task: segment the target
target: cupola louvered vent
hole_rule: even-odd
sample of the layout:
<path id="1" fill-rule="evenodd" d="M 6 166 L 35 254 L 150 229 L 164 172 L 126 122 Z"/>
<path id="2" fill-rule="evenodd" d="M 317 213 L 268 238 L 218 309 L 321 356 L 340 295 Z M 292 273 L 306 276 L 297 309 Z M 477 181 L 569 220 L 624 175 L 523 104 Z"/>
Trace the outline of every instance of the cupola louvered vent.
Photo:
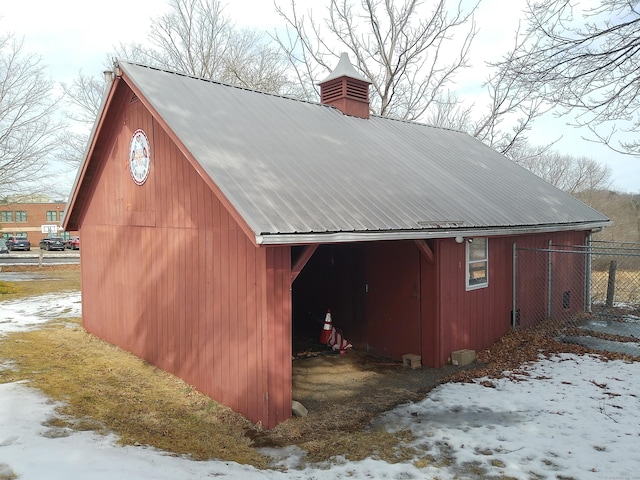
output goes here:
<path id="1" fill-rule="evenodd" d="M 333 81 L 322 85 L 321 90 L 321 103 L 328 103 L 341 97 L 345 95 L 345 93 L 343 90 L 343 83 L 339 78 Z"/>
<path id="2" fill-rule="evenodd" d="M 351 64 L 347 55 L 343 53 L 337 67 L 324 81 L 319 84 L 321 89 L 321 102 L 336 107 L 346 115 L 355 116 L 363 118 L 369 118 L 369 86 L 370 82 L 357 72 Z"/>
<path id="3" fill-rule="evenodd" d="M 353 99 L 368 102 L 369 100 L 368 95 L 369 91 L 368 84 L 361 82 L 350 81 L 347 77 L 346 79 L 337 79 L 322 85 L 322 94 L 321 103 L 327 103 L 346 96 Z"/>
<path id="4" fill-rule="evenodd" d="M 347 82 L 346 86 L 348 91 L 346 93 L 349 97 L 360 100 L 368 102 L 369 100 L 368 94 L 369 92 L 369 88 L 368 84 L 357 82 L 359 83 L 351 82 Z"/>

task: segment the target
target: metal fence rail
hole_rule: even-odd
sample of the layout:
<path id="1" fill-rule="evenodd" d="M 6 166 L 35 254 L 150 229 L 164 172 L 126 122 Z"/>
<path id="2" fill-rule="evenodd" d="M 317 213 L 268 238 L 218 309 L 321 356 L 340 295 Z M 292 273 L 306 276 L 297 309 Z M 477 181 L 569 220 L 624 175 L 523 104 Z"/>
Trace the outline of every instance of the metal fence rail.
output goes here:
<path id="1" fill-rule="evenodd" d="M 640 357 L 640 243 L 593 241 L 586 245 L 559 245 L 549 244 L 548 248 L 540 249 L 514 247 L 513 320 L 514 329 L 537 329 L 562 341 L 579 344 L 598 350 L 616 351 Z"/>

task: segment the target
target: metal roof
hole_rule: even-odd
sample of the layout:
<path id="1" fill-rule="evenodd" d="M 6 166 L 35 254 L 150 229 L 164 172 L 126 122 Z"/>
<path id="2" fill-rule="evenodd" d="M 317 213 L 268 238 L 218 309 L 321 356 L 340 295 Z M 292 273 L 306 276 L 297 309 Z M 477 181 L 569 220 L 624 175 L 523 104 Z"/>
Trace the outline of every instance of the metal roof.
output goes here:
<path id="1" fill-rule="evenodd" d="M 167 124 L 253 230 L 259 243 L 291 243 L 297 240 L 318 241 L 332 234 L 335 241 L 363 238 L 424 238 L 478 231 L 491 234 L 598 227 L 609 223 L 607 218 L 570 195 L 549 184 L 466 133 L 374 116 L 364 119 L 344 115 L 334 107 L 244 89 L 122 61 L 119 66 L 126 81 L 131 82 Z"/>

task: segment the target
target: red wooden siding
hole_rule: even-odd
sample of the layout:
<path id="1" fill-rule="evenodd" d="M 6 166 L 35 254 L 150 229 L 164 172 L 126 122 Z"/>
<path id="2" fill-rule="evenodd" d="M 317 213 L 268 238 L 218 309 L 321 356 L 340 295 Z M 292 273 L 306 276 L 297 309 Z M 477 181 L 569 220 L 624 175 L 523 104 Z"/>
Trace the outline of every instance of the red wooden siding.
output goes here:
<path id="1" fill-rule="evenodd" d="M 213 398 L 269 428 L 290 416 L 291 402 L 290 291 L 290 247 L 257 248 L 248 237 L 166 133 L 139 101 L 125 104 L 119 116 L 112 110 L 113 136 L 107 140 L 94 175 L 92 193 L 83 213 L 81 228 L 82 241 L 83 321 L 87 330 L 182 378 Z M 144 129 L 150 141 L 152 161 L 149 178 L 143 186 L 135 185 L 129 175 L 128 152 L 131 135 L 138 128 Z"/>
<path id="2" fill-rule="evenodd" d="M 394 242 L 374 242 L 366 246 L 366 280 L 367 284 L 366 307 L 367 344 L 377 353 L 401 360 L 403 354 L 421 354 L 421 345 L 420 258 L 421 254 L 413 241 L 396 241 Z"/>
<path id="3" fill-rule="evenodd" d="M 423 365 L 432 366 L 440 366 L 440 332 L 439 311 L 440 305 L 437 301 L 440 287 L 437 281 L 437 264 L 431 261 L 422 254 L 420 258 L 421 294 L 421 319 L 422 323 L 421 334 L 421 353 Z M 429 245 L 433 251 L 434 255 L 434 260 L 438 255 L 438 242 L 430 242 Z"/>
<path id="4" fill-rule="evenodd" d="M 423 299 L 432 295 L 436 303 L 434 317 L 430 318 L 424 312 L 429 309 L 428 301 L 423 300 L 423 331 L 432 332 L 438 340 L 438 346 L 431 347 L 431 334 L 423 336 L 423 364 L 438 367 L 448 362 L 453 351 L 465 348 L 480 350 L 488 347 L 511 329 L 511 313 L 513 306 L 513 243 L 519 247 L 536 248 L 548 248 L 549 241 L 555 244 L 583 244 L 586 234 L 582 232 L 560 232 L 548 234 L 501 237 L 489 237 L 489 287 L 466 291 L 465 275 L 466 249 L 465 243 L 458 244 L 452 239 L 439 240 L 435 244 L 436 269 L 435 278 L 435 293 L 429 293 L 434 288 L 424 281 L 433 277 L 423 274 Z M 571 291 L 571 306 L 567 313 L 579 311 L 584 301 L 582 273 L 584 269 L 584 258 L 557 254 L 556 265 L 560 273 L 556 278 L 556 288 L 561 291 Z M 518 289 L 518 307 L 530 315 L 535 311 L 546 310 L 546 261 L 526 271 L 529 280 Z M 554 297 L 554 308 L 562 310 L 562 294 Z"/>
<path id="5" fill-rule="evenodd" d="M 440 339 L 438 363 L 434 367 L 448 362 L 451 352 L 464 348 L 479 350 L 492 344 L 510 328 L 511 292 L 511 249 L 512 239 L 491 237 L 489 241 L 489 287 L 466 291 L 466 243 L 456 243 L 454 239 L 441 240 L 437 242 L 437 250 L 438 314 Z"/>

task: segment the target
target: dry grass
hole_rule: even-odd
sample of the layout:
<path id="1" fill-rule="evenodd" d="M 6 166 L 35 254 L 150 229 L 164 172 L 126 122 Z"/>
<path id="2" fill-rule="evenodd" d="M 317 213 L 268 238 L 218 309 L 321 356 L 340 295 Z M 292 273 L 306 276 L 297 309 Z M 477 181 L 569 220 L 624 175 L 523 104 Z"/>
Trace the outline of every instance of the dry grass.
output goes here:
<path id="1" fill-rule="evenodd" d="M 270 459 L 260 453 L 255 447 L 270 445 L 298 445 L 308 452 L 307 461 L 325 461 L 338 454 L 354 461 L 372 456 L 394 462 L 410 458 L 413 452 L 399 447 L 407 432 L 393 435 L 381 430 L 371 431 L 366 428 L 373 414 L 354 411 L 350 416 L 348 406 L 332 414 L 290 419 L 271 431 L 266 431 L 227 408 L 220 405 L 179 379 L 150 365 L 136 357 L 87 333 L 82 327 L 79 318 L 51 322 L 38 330 L 13 333 L 0 338 L 0 359 L 10 360 L 11 369 L 0 370 L 0 383 L 25 380 L 51 398 L 64 403 L 57 409 L 58 415 L 47 423 L 53 427 L 116 433 L 123 445 L 150 445 L 168 452 L 190 455 L 194 459 L 217 458 L 267 468 Z M 80 286 L 79 268 L 32 270 L 47 275 L 45 279 L 19 283 L 23 291 L 0 295 L 0 299 L 15 299 L 58 291 L 78 290 Z M 360 374 L 358 365 L 353 365 L 353 373 Z M 357 398 L 350 403 L 359 403 Z"/>
<path id="2" fill-rule="evenodd" d="M 28 380 L 31 385 L 43 391 L 49 397 L 65 403 L 58 410 L 60 416 L 50 422 L 52 426 L 65 427 L 102 432 L 113 431 L 118 434 L 122 443 L 152 445 L 160 449 L 178 454 L 187 454 L 196 459 L 218 458 L 265 467 L 268 461 L 253 449 L 243 431 L 251 425 L 239 415 L 211 400 L 175 377 L 147 364 L 138 358 L 86 333 L 77 322 L 53 323 L 39 330 L 10 334 L 0 344 L 0 358 L 12 359 L 12 369 L 0 371 L 0 383 Z"/>
<path id="3" fill-rule="evenodd" d="M 29 296 L 73 290 L 79 291 L 81 286 L 80 277 L 80 269 L 79 265 L 53 265 L 40 268 L 36 266 L 2 266 L 2 272 L 19 272 L 30 273 L 44 276 L 42 281 L 0 282 L 13 287 L 13 291 L 4 291 L 0 289 L 0 300 L 10 300 L 22 298 Z"/>
<path id="4" fill-rule="evenodd" d="M 618 270 L 616 273 L 616 280 L 615 301 L 620 303 L 633 304 L 637 305 L 640 304 L 640 271 Z M 608 271 L 593 271 L 591 276 L 592 292 L 592 299 L 604 301 L 607 297 L 607 292 L 609 273 Z"/>
<path id="5" fill-rule="evenodd" d="M 20 287 L 14 283 L 10 282 L 2 281 L 0 281 L 0 295 L 9 295 L 18 294 L 22 291 Z"/>
<path id="6" fill-rule="evenodd" d="M 117 433 L 122 444 L 149 445 L 170 452 L 190 455 L 195 459 L 217 458 L 266 468 L 270 461 L 254 447 L 298 444 L 306 453 L 309 462 L 326 461 L 337 454 L 352 460 L 359 460 L 372 456 L 394 462 L 410 459 L 414 451 L 400 448 L 399 443 L 407 436 L 406 431 L 393 435 L 383 430 L 372 431 L 364 428 L 373 415 L 364 416 L 354 411 L 355 419 L 340 411 L 340 418 L 291 418 L 270 432 L 250 423 L 240 415 L 210 399 L 179 379 L 148 364 L 134 356 L 85 332 L 77 321 L 50 323 L 42 329 L 8 335 L 0 344 L 0 358 L 11 360 L 12 370 L 0 370 L 0 383 L 27 380 L 51 398 L 65 403 L 58 410 L 60 416 L 50 422 L 50 426 Z M 342 423 L 343 428 L 336 428 L 336 422 Z"/>

